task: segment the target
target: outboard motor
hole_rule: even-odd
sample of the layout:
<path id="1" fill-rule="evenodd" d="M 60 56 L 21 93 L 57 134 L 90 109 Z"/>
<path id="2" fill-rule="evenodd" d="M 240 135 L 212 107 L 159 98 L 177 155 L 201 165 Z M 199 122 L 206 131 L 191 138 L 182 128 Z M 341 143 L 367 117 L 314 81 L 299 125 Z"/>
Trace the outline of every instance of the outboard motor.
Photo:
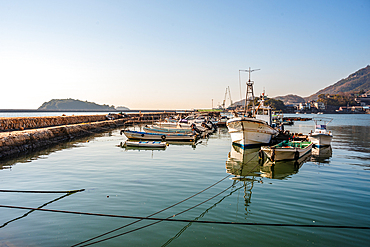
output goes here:
<path id="1" fill-rule="evenodd" d="M 203 126 L 201 127 L 204 127 L 208 129 L 209 130 L 213 129 L 205 122 L 204 121 L 201 125 Z"/>
<path id="2" fill-rule="evenodd" d="M 192 130 L 197 133 L 200 134 L 201 134 L 201 131 L 197 128 L 195 124 L 193 123 L 191 126 Z"/>
<path id="3" fill-rule="evenodd" d="M 209 125 L 210 123 L 211 125 L 214 133 L 217 129 L 217 127 L 212 121 L 208 121 Z"/>

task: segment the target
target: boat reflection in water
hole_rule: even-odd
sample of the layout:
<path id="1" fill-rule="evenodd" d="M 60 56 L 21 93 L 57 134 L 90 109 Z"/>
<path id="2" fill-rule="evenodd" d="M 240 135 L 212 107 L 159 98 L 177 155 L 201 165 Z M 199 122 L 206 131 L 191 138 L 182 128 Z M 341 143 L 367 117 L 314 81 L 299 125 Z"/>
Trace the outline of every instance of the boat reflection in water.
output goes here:
<path id="1" fill-rule="evenodd" d="M 265 177 L 273 179 L 285 179 L 290 177 L 288 176 L 298 173 L 299 168 L 301 168 L 303 164 L 311 159 L 311 153 L 306 153 L 305 155 L 301 156 L 298 160 L 294 160 L 278 161 L 273 162 L 268 159 L 266 160 L 261 168 L 261 177 Z"/>
<path id="2" fill-rule="evenodd" d="M 226 172 L 230 174 L 234 175 L 233 180 L 243 183 L 244 193 L 244 205 L 246 214 L 249 213 L 248 207 L 251 202 L 252 191 L 254 184 L 254 182 L 263 183 L 263 178 L 278 179 L 286 179 L 291 175 L 296 174 L 301 166 L 306 162 L 310 160 L 311 152 L 308 153 L 296 160 L 280 161 L 272 162 L 268 159 L 264 160 L 260 159 L 260 148 L 255 148 L 243 149 L 233 143 L 226 162 Z"/>
<path id="3" fill-rule="evenodd" d="M 120 147 L 126 150 L 126 151 L 131 150 L 148 150 L 152 151 L 157 150 L 165 150 L 166 148 L 166 146 L 162 147 L 153 147 L 137 146 L 129 146 L 125 145 L 125 142 L 119 142 L 121 143 L 117 146 Z"/>
<path id="4" fill-rule="evenodd" d="M 332 150 L 331 146 L 326 146 L 324 147 L 316 147 L 312 148 L 312 152 L 311 161 L 315 163 L 322 164 L 326 164 L 330 163 L 330 159 L 332 156 Z"/>
<path id="5" fill-rule="evenodd" d="M 268 159 L 262 161 L 259 157 L 260 148 L 243 149 L 233 144 L 230 153 L 229 151 L 228 159 L 226 163 L 226 167 L 227 173 L 231 174 L 235 176 L 233 179 L 242 180 L 255 180 L 259 177 L 263 177 L 275 179 L 283 179 L 288 177 L 289 175 L 296 174 L 301 166 L 306 162 L 310 160 L 311 154 L 310 152 L 296 160 L 280 161 L 272 162 Z"/>
<path id="6" fill-rule="evenodd" d="M 132 150 L 149 150 L 153 151 L 158 150 L 158 151 L 165 150 L 167 146 L 161 147 L 154 147 L 136 146 L 129 146 L 125 145 L 125 142 L 119 142 L 121 143 L 117 146 L 127 150 L 125 151 Z M 172 141 L 167 141 L 168 146 L 174 145 L 179 146 L 177 145 L 184 146 L 189 146 L 193 148 L 193 149 L 197 148 L 195 147 L 203 142 L 201 141 L 196 142 L 198 143 L 192 142 L 180 142 L 176 141 L 170 142 Z"/>
<path id="7" fill-rule="evenodd" d="M 226 172 L 235 176 L 233 179 L 240 180 L 246 179 L 245 176 L 254 177 L 259 177 L 260 171 L 260 165 L 259 152 L 260 148 L 246 148 L 244 149 L 237 145 L 232 144 L 232 148 L 228 155 L 228 158 L 226 162 Z"/>

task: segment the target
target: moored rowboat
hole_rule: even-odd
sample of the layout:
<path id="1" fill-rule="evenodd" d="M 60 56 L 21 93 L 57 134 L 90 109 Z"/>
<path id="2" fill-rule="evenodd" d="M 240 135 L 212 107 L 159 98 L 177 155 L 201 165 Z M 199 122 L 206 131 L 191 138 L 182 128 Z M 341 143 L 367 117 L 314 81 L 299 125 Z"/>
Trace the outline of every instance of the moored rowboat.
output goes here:
<path id="1" fill-rule="evenodd" d="M 266 146 L 261 147 L 261 149 L 271 161 L 290 160 L 297 160 L 301 157 L 312 150 L 313 143 L 309 141 L 284 141 L 280 143 L 270 147 Z"/>
<path id="2" fill-rule="evenodd" d="M 180 134 L 156 133 L 152 133 L 136 131 L 126 130 L 121 130 L 121 134 L 124 133 L 124 134 L 128 139 L 145 140 L 167 141 L 195 141 L 197 137 L 196 135 L 192 134 Z"/>

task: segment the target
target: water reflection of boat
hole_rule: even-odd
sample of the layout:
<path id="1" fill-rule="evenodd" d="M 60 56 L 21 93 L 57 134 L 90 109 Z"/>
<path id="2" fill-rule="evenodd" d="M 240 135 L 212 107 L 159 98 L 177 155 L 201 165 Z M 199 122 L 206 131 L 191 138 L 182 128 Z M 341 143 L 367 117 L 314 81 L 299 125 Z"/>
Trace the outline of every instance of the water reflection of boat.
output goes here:
<path id="1" fill-rule="evenodd" d="M 239 178 L 247 176 L 259 175 L 260 168 L 259 159 L 258 155 L 260 148 L 248 148 L 244 149 L 237 145 L 232 144 L 232 148 L 228 155 L 228 159 L 226 162 L 226 167 L 227 173 L 232 174 Z"/>
<path id="2" fill-rule="evenodd" d="M 331 146 L 327 146 L 323 147 L 320 147 L 322 148 L 316 147 L 312 148 L 312 154 L 311 161 L 321 163 L 329 163 L 332 156 L 332 150 Z"/>
<path id="3" fill-rule="evenodd" d="M 273 179 L 282 179 L 297 173 L 300 167 L 306 162 L 310 160 L 311 154 L 310 152 L 302 156 L 296 160 L 278 161 L 272 162 L 267 158 L 263 163 L 260 159 L 258 153 L 259 155 L 260 148 L 244 149 L 236 145 L 232 145 L 231 150 L 228 155 L 228 159 L 226 162 L 226 172 L 235 176 L 233 179 L 242 180 L 255 180 L 256 177 L 265 177 Z"/>
<path id="4" fill-rule="evenodd" d="M 311 154 L 312 153 L 307 153 L 301 157 L 297 160 L 291 160 L 277 161 L 273 162 L 268 159 L 267 158 L 265 162 L 261 168 L 261 177 L 265 177 L 273 179 L 284 179 L 290 176 L 291 175 L 298 173 L 299 168 L 301 168 L 304 163 L 310 160 Z"/>
<path id="5" fill-rule="evenodd" d="M 127 147 L 139 147 L 156 148 L 164 148 L 168 145 L 167 144 L 166 142 L 156 141 L 130 141 L 128 140 L 123 144 Z"/>
<path id="6" fill-rule="evenodd" d="M 118 145 L 118 146 L 125 149 L 126 150 L 165 150 L 166 148 L 166 146 L 136 146 L 126 145 L 126 143 L 122 142 Z"/>

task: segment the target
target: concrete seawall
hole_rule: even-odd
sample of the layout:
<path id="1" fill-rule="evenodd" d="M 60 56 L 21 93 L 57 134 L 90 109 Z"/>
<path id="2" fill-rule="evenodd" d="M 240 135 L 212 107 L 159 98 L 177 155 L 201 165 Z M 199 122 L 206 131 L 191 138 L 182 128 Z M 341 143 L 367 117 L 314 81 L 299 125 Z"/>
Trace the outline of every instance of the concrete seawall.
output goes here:
<path id="1" fill-rule="evenodd" d="M 102 132 L 109 129 L 125 125 L 126 126 L 137 124 L 150 123 L 164 119 L 173 115 L 173 113 L 165 112 L 140 113 L 134 113 L 121 115 L 117 114 L 110 114 L 111 120 L 107 120 L 107 116 L 103 114 L 101 115 L 88 115 L 66 116 L 32 117 L 0 118 L 0 160 L 32 151 L 50 146 L 61 142 L 70 140 L 76 137 L 80 137 L 89 135 L 93 133 Z M 177 114 L 180 116 L 188 115 L 189 113 Z"/>
<path id="2" fill-rule="evenodd" d="M 65 125 L 18 131 L 4 132 L 0 132 L 0 159 L 2 159 L 40 149 L 65 141 L 78 137 L 89 135 L 93 133 L 105 131 L 109 129 L 123 125 L 125 121 L 124 119 L 118 119 L 114 120 L 108 120 L 95 122 L 75 124 Z"/>
<path id="3" fill-rule="evenodd" d="M 83 123 L 102 121 L 106 120 L 106 115 L 79 115 L 77 116 L 61 116 L 39 117 L 26 117 L 4 118 L 0 118 L 0 131 L 7 131 L 18 130 L 38 128 L 63 125 Z"/>

